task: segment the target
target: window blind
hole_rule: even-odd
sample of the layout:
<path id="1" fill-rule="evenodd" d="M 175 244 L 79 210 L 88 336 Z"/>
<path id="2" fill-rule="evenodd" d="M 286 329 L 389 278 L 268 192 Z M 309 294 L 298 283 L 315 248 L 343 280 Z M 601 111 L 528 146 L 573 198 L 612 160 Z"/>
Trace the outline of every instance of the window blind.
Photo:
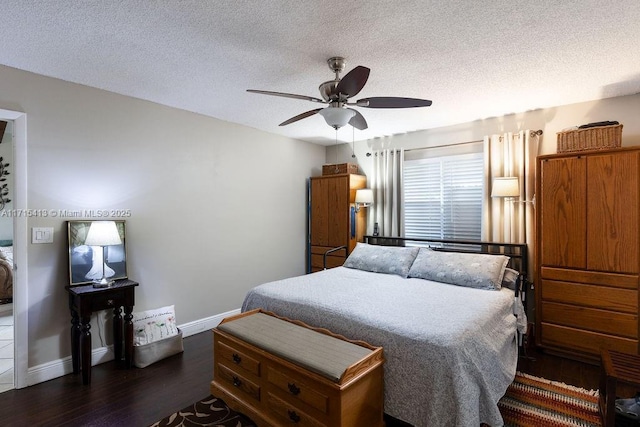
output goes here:
<path id="1" fill-rule="evenodd" d="M 483 152 L 462 154 L 404 160 L 404 215 L 405 235 L 411 237 L 439 239 L 481 240 L 482 199 L 483 195 Z"/>

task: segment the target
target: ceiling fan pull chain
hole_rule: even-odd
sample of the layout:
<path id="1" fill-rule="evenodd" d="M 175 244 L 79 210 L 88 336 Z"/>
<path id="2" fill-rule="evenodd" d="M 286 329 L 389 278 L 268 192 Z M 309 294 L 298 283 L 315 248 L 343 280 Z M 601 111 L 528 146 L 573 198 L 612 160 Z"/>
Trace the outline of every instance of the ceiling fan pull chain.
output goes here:
<path id="1" fill-rule="evenodd" d="M 334 144 L 335 152 L 335 161 L 334 166 L 335 164 L 335 174 L 339 174 L 338 159 L 337 140 L 338 140 L 337 136 L 338 132 L 338 128 L 335 128 L 335 146 Z"/>
<path id="2" fill-rule="evenodd" d="M 355 128 L 356 127 L 352 126 L 352 158 L 356 158 L 355 151 L 355 145 L 354 141 L 355 137 Z"/>

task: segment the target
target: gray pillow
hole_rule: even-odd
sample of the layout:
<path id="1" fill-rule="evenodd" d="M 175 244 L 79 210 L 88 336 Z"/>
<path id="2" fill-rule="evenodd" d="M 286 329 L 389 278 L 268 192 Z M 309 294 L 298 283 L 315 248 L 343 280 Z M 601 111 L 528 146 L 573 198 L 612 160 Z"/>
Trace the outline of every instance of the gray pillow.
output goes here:
<path id="1" fill-rule="evenodd" d="M 440 282 L 473 288 L 492 290 L 500 289 L 506 266 L 509 259 L 507 256 L 499 255 L 479 254 L 452 252 L 436 251 L 426 248 L 421 248 L 409 272 L 408 277 L 425 279 Z"/>
<path id="2" fill-rule="evenodd" d="M 400 247 L 371 245 L 362 243 L 358 243 L 343 265 L 344 267 L 379 273 L 390 274 L 396 274 L 406 279 L 410 268 L 419 251 L 419 247 Z"/>

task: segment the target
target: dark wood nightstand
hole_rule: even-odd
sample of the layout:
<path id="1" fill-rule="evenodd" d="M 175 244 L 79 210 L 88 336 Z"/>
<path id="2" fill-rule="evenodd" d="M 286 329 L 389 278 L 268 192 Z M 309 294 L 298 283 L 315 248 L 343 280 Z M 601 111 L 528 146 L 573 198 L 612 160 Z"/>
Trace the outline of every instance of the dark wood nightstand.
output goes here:
<path id="1" fill-rule="evenodd" d="M 135 288 L 139 283 L 126 279 L 117 280 L 110 288 L 94 288 L 92 284 L 65 287 L 69 293 L 69 306 L 72 318 L 71 335 L 73 374 L 82 373 L 83 385 L 91 384 L 91 341 L 90 322 L 92 313 L 99 310 L 113 309 L 114 317 L 113 331 L 114 335 L 114 353 L 116 363 L 127 368 L 132 367 L 133 357 L 133 330 L 132 313 L 135 300 Z M 121 312 L 122 306 L 124 310 L 124 328 Z"/>

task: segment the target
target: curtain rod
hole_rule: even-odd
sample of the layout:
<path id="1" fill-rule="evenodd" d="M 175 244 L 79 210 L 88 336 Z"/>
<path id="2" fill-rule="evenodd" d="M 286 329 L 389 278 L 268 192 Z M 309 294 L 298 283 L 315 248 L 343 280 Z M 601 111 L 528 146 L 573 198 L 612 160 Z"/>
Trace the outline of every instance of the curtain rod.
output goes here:
<path id="1" fill-rule="evenodd" d="M 433 148 L 448 147 L 462 145 L 470 144 L 475 143 L 482 142 L 485 140 L 472 140 L 474 141 L 469 141 L 450 144 L 440 146 L 432 147 L 424 147 L 418 148 L 406 149 L 405 152 L 428 149 Z M 539 136 L 543 134 L 543 131 L 540 129 L 533 131 L 530 132 L 530 137 Z M 367 151 L 366 156 L 369 157 L 373 154 Z"/>

